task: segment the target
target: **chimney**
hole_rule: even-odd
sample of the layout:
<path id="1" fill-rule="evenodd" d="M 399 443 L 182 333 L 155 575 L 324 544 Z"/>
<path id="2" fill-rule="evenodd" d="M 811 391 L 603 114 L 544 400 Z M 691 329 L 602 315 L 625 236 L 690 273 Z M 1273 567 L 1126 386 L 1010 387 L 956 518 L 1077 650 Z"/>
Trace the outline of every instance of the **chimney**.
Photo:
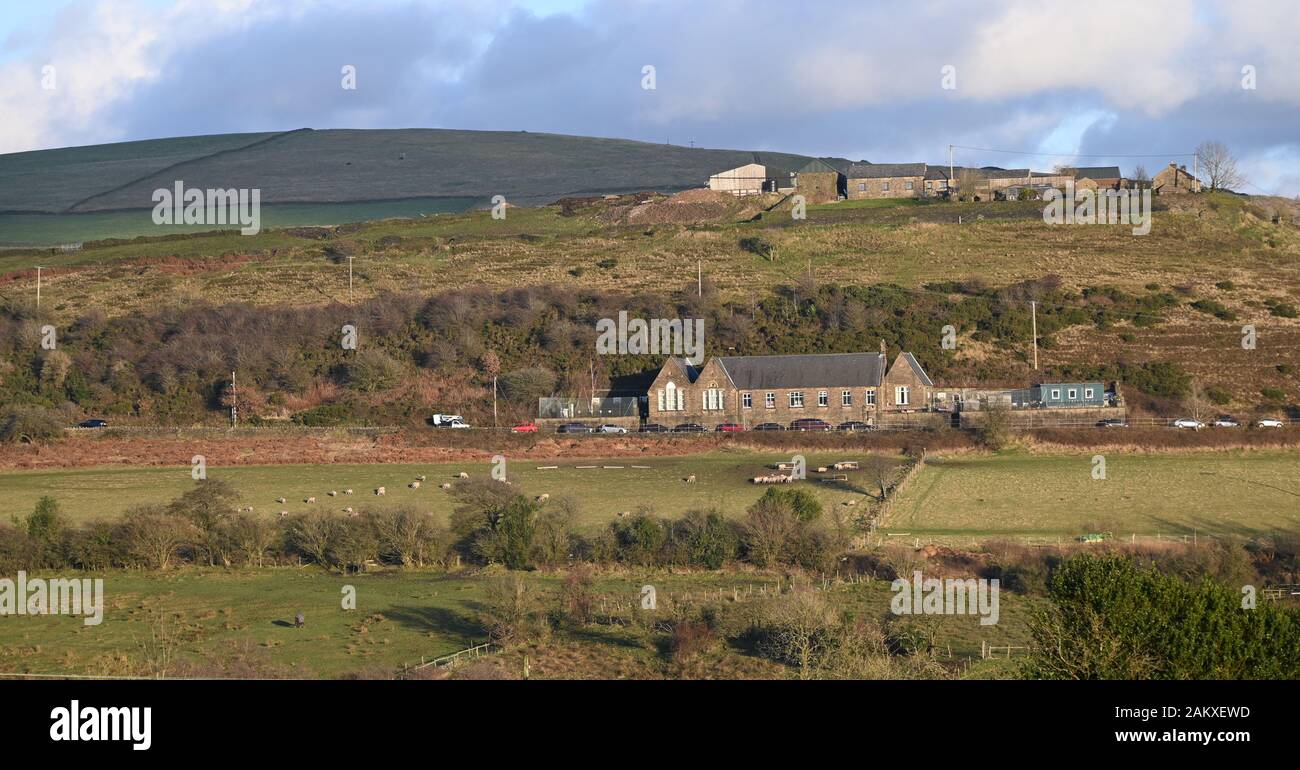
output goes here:
<path id="1" fill-rule="evenodd" d="M 882 338 L 880 341 L 880 355 L 885 356 L 887 352 L 886 343 Z"/>

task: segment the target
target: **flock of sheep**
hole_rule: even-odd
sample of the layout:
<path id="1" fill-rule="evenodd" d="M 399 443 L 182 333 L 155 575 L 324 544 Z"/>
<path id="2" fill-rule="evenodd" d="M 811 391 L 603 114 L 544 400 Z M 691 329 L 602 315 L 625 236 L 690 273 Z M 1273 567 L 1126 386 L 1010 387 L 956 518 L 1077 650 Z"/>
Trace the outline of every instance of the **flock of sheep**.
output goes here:
<path id="1" fill-rule="evenodd" d="M 427 475 L 418 475 L 406 486 L 413 490 L 418 490 L 427 479 Z M 341 494 L 346 496 L 354 494 L 354 490 L 349 488 L 342 491 L 332 490 L 325 494 L 330 497 L 336 497 Z M 342 513 L 352 516 L 359 515 L 354 507 L 349 506 L 341 509 Z M 380 486 L 375 488 L 373 492 L 375 496 L 385 496 L 387 491 L 385 486 Z M 303 499 L 305 504 L 316 504 L 318 499 L 314 496 L 310 496 Z M 254 512 L 254 506 L 240 507 L 239 512 Z M 286 518 L 289 514 L 289 510 L 280 510 L 278 514 L 280 518 Z M 452 483 L 444 483 L 439 487 L 443 490 L 451 490 Z M 281 505 L 287 504 L 287 498 L 282 496 L 275 499 Z M 457 474 L 458 479 L 468 479 L 469 475 L 463 471 Z M 543 502 L 550 497 L 544 494 L 538 498 L 538 502 Z"/>

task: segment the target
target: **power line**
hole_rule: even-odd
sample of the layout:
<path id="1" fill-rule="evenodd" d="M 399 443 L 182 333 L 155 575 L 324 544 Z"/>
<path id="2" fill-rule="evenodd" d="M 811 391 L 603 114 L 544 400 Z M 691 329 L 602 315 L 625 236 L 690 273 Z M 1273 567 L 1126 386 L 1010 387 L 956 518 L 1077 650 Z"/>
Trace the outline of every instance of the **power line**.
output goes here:
<path id="1" fill-rule="evenodd" d="M 991 148 L 956 145 L 951 146 L 955 148 L 987 152 L 1036 156 L 1053 157 L 1098 158 L 1154 158 L 1177 157 L 1196 157 L 1196 152 L 1184 153 L 1132 154 L 1111 153 L 1101 154 L 1069 153 L 1055 153 L 1036 151 L 1011 150 Z"/>

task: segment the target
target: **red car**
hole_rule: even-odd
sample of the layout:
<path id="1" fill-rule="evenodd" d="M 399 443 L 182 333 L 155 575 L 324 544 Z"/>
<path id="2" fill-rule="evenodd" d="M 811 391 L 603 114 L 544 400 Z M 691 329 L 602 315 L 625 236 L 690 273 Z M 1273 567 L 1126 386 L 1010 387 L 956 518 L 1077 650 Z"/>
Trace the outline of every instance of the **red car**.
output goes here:
<path id="1" fill-rule="evenodd" d="M 538 433 L 538 426 L 533 422 L 527 422 L 516 425 L 510 429 L 512 433 Z"/>
<path id="2" fill-rule="evenodd" d="M 744 429 L 741 425 L 733 423 L 724 423 L 719 425 L 715 428 L 717 432 L 743 432 Z"/>

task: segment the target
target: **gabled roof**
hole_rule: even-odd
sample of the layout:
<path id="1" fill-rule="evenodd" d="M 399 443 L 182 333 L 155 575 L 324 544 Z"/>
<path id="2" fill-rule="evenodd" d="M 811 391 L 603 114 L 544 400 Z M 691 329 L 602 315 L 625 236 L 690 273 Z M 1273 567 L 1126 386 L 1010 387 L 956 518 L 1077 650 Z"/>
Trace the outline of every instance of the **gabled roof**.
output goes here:
<path id="1" fill-rule="evenodd" d="M 885 369 L 885 359 L 881 353 L 847 353 L 843 354 L 822 354 L 755 356 L 725 356 L 716 358 L 735 387 L 744 390 L 856 386 L 879 386 Z"/>
<path id="2" fill-rule="evenodd" d="M 816 158 L 797 170 L 797 173 L 843 173 L 845 167 L 852 165 L 832 158 Z"/>
<path id="3" fill-rule="evenodd" d="M 845 171 L 846 177 L 856 179 L 884 178 L 914 176 L 923 177 L 926 173 L 927 164 L 921 163 L 868 164 L 854 163 Z"/>
<path id="4" fill-rule="evenodd" d="M 686 377 L 689 383 L 694 383 L 699 374 L 699 370 L 684 358 L 670 357 L 665 360 L 664 367 L 673 367 L 680 374 Z"/>
<path id="5" fill-rule="evenodd" d="M 919 363 L 915 358 L 911 352 L 904 352 L 900 354 L 900 358 L 905 360 L 913 369 L 917 374 L 921 381 L 928 387 L 933 387 L 934 384 Z"/>
<path id="6" fill-rule="evenodd" d="M 1107 166 L 1105 167 L 1078 167 L 1074 169 L 1075 177 L 1079 179 L 1085 178 L 1092 179 L 1114 179 L 1121 178 L 1122 175 L 1118 166 Z"/>

